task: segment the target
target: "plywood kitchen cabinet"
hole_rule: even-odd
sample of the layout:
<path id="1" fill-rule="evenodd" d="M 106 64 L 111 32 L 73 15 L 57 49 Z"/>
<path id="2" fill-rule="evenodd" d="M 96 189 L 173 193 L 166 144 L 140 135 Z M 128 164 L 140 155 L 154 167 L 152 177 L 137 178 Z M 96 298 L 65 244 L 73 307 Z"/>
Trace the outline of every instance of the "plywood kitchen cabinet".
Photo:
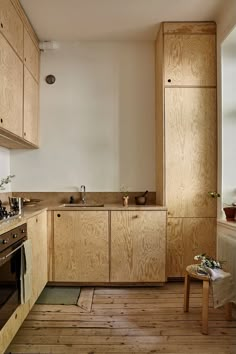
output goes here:
<path id="1" fill-rule="evenodd" d="M 24 67 L 24 139 L 30 142 L 35 145 L 38 145 L 38 124 L 39 124 L 38 120 L 39 108 L 39 88 L 38 84 L 30 73 L 26 67 Z"/>
<path id="2" fill-rule="evenodd" d="M 30 304 L 33 305 L 38 298 L 40 294 L 45 286 L 48 280 L 48 263 L 47 250 L 48 246 L 47 241 L 47 212 L 45 211 L 29 219 L 27 223 L 28 237 L 32 242 L 32 294 L 30 300 Z"/>
<path id="3" fill-rule="evenodd" d="M 167 273 L 169 277 L 179 277 L 184 276 L 186 267 L 188 265 L 194 263 L 194 255 L 205 253 L 212 257 L 216 256 L 216 218 L 168 218 L 167 235 L 167 246 L 168 250 L 167 255 Z"/>
<path id="4" fill-rule="evenodd" d="M 38 115 L 39 107 L 38 103 L 39 83 L 39 55 L 38 40 L 20 4 L 19 0 L 0 0 L 0 74 L 1 78 L 0 87 L 0 98 L 1 102 L 0 111 L 0 145 L 9 148 L 34 148 L 38 146 Z M 27 68 L 36 81 L 32 81 L 27 74 Z"/>
<path id="5" fill-rule="evenodd" d="M 216 39 L 214 34 L 182 34 L 176 33 L 174 34 L 165 34 L 164 57 L 165 68 L 164 79 L 165 85 L 174 86 L 216 86 Z"/>
<path id="6" fill-rule="evenodd" d="M 53 242 L 54 246 L 53 253 L 53 281 L 62 282 L 109 282 L 109 244 L 108 211 L 54 211 L 54 229 Z"/>
<path id="7" fill-rule="evenodd" d="M 23 64 L 15 52 L 1 33 L 0 34 L 0 78 L 1 76 L 0 85 L 0 97 L 1 101 L 0 108 L 0 128 L 1 132 L 7 130 L 20 137 L 22 137 L 23 127 Z"/>
<path id="8" fill-rule="evenodd" d="M 26 28 L 24 28 L 24 63 L 25 65 L 32 75 L 37 82 L 39 81 L 39 48 L 35 44 L 31 37 Z"/>
<path id="9" fill-rule="evenodd" d="M 8 40 L 12 47 L 14 49 L 21 59 L 23 59 L 23 24 L 19 16 L 18 15 L 16 10 L 10 0 L 0 0 L 0 31 L 5 37 Z"/>
<path id="10" fill-rule="evenodd" d="M 5 353 L 5 351 L 22 324 L 47 282 L 47 217 L 47 213 L 48 212 L 44 211 L 33 217 L 27 220 L 28 240 L 29 238 L 32 242 L 32 294 L 30 299 L 24 304 L 19 305 L 15 312 L 12 315 L 4 326 L 0 331 L 0 354 Z"/>
<path id="11" fill-rule="evenodd" d="M 216 90 L 216 29 L 214 23 L 162 23 L 156 42 L 157 53 L 156 60 L 156 105 L 157 175 L 157 204 L 167 206 L 168 210 L 167 276 L 183 276 L 186 263 L 192 263 L 194 255 L 199 248 L 204 252 L 215 254 L 215 226 L 208 226 L 215 223 L 216 213 L 216 200 L 209 196 L 208 191 L 216 191 L 217 179 L 216 157 L 217 147 Z M 196 223 L 199 230 L 204 231 L 207 224 L 206 230 L 212 242 L 208 243 L 208 237 L 201 238 L 200 232 L 194 232 Z M 198 238 L 200 247 L 196 247 Z M 194 227 L 187 227 L 188 223 Z"/>
<path id="12" fill-rule="evenodd" d="M 165 269 L 166 261 L 166 211 L 111 211 L 111 275 L 110 282 L 166 282 L 166 277 Z"/>
<path id="13" fill-rule="evenodd" d="M 175 217 L 216 217 L 216 201 L 208 195 L 208 191 L 216 191 L 216 147 L 216 88 L 165 88 L 165 149 L 166 171 L 166 204 L 168 207 L 168 215 Z"/>

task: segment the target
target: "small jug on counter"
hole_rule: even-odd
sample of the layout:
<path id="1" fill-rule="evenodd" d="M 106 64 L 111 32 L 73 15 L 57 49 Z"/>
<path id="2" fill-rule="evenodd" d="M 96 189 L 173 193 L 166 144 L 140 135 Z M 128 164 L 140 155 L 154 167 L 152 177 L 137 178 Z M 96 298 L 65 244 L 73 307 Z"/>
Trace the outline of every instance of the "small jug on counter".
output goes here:
<path id="1" fill-rule="evenodd" d="M 123 205 L 124 207 L 128 207 L 128 204 L 129 196 L 123 196 Z"/>

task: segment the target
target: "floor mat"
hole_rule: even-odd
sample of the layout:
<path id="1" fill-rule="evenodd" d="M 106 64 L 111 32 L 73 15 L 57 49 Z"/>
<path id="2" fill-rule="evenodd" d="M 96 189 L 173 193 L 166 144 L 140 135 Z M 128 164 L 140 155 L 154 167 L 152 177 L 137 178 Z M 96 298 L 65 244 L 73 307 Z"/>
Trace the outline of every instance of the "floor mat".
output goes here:
<path id="1" fill-rule="evenodd" d="M 63 287 L 47 286 L 43 291 L 36 302 L 38 304 L 42 304 L 61 305 L 77 305 L 78 300 L 80 293 L 80 287 Z"/>

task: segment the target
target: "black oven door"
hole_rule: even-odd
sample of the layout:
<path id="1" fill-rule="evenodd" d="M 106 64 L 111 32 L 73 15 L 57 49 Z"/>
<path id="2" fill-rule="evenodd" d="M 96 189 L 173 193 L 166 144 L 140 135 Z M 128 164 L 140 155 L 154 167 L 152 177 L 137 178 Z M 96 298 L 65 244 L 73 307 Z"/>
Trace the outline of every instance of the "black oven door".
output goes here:
<path id="1" fill-rule="evenodd" d="M 23 243 L 22 241 L 14 245 L 14 247 L 10 247 L 2 252 L 0 254 L 0 330 L 5 324 L 19 305 L 20 303 L 20 281 L 21 259 L 21 248 Z"/>

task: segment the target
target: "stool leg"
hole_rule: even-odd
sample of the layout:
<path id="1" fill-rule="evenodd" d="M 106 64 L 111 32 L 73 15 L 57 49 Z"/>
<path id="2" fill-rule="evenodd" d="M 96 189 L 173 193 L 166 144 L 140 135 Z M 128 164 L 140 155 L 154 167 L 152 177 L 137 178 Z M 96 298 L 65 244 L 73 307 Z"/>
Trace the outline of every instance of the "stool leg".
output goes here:
<path id="1" fill-rule="evenodd" d="M 188 312 L 189 310 L 189 303 L 190 287 L 190 277 L 187 272 L 185 275 L 184 295 L 184 312 Z"/>
<path id="2" fill-rule="evenodd" d="M 209 282 L 208 280 L 204 280 L 203 282 L 203 286 L 202 303 L 202 333 L 204 334 L 208 334 L 208 310 L 209 298 Z"/>
<path id="3" fill-rule="evenodd" d="M 232 321 L 232 303 L 227 303 L 225 306 L 226 320 L 228 321 Z"/>

